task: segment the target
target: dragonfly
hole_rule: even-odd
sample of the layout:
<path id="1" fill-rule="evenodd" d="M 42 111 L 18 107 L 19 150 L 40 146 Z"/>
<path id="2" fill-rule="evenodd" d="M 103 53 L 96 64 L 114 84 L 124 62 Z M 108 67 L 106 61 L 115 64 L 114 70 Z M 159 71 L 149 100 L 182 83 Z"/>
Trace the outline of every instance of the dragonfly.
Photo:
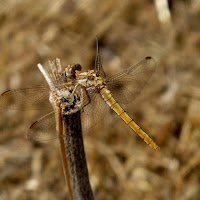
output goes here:
<path id="1" fill-rule="evenodd" d="M 96 56 L 95 59 L 95 69 L 82 72 L 82 67 L 78 64 L 73 64 L 66 67 L 60 78 L 61 81 L 55 78 L 53 84 L 61 91 L 63 102 L 67 102 L 61 112 L 67 115 L 71 114 L 80 110 L 81 112 L 81 117 L 82 129 L 86 130 L 90 128 L 100 121 L 105 116 L 107 111 L 111 109 L 139 136 L 152 148 L 157 151 L 161 148 L 153 141 L 149 135 L 142 130 L 126 112 L 121 106 L 121 104 L 127 104 L 133 101 L 137 97 L 148 81 L 155 70 L 156 66 L 155 60 L 151 56 L 146 57 L 137 64 L 131 66 L 125 70 L 117 74 L 110 77 L 107 77 L 101 63 L 99 49 L 97 40 Z M 18 109 L 22 110 L 31 109 L 39 109 L 51 106 L 49 102 L 52 97 L 49 86 L 44 85 L 33 88 L 28 88 L 12 90 L 8 90 L 1 94 L 0 99 L 0 107 L 11 109 Z M 55 112 L 54 110 L 33 123 L 28 130 L 27 135 L 28 139 L 41 142 L 57 138 L 55 116 Z M 21 107 L 18 105 L 23 104 Z M 47 102 L 44 105 L 43 102 Z"/>

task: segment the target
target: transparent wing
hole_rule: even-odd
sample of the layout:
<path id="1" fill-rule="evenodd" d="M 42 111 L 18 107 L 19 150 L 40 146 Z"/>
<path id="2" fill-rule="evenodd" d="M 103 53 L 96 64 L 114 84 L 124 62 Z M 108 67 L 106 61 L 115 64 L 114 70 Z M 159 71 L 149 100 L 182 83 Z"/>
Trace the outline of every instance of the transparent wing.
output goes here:
<path id="1" fill-rule="evenodd" d="M 11 90 L 6 91 L 0 95 L 0 107 L 8 109 L 19 110 L 38 109 L 42 109 L 46 108 L 51 107 L 50 103 L 49 102 L 49 90 L 48 86 L 38 86 L 34 88 L 30 88 Z"/>
<path id="2" fill-rule="evenodd" d="M 33 123 L 30 127 L 27 133 L 27 138 L 32 141 L 35 141 L 45 143 L 54 140 L 59 137 L 58 136 L 56 130 L 55 112 L 51 112 Z"/>
<path id="3" fill-rule="evenodd" d="M 105 72 L 104 71 L 101 63 L 99 51 L 98 43 L 98 39 L 96 36 L 96 45 L 97 49 L 96 50 L 95 65 L 95 71 L 100 73 L 101 76 L 105 78 L 106 76 Z"/>
<path id="4" fill-rule="evenodd" d="M 103 117 L 105 117 L 107 113 L 110 109 L 110 108 L 103 99 L 96 89 L 95 89 L 91 91 L 87 91 L 90 98 L 90 102 L 83 107 L 82 112 L 81 118 L 82 126 L 82 130 L 85 131 L 89 129 L 94 126 L 101 121 Z"/>
<path id="5" fill-rule="evenodd" d="M 146 57 L 146 58 L 137 64 L 130 67 L 126 70 L 125 71 L 106 79 L 108 89 L 112 92 L 114 98 L 120 103 L 125 104 L 129 103 L 134 100 L 144 87 L 155 70 L 156 64 L 155 60 L 151 57 Z"/>
<path id="6" fill-rule="evenodd" d="M 83 132 L 84 132 L 94 126 L 102 120 L 102 119 L 110 109 L 109 107 L 104 101 L 96 89 L 91 90 L 85 91 L 83 98 L 85 99 L 84 105 L 81 111 L 81 118 L 82 128 Z M 27 138 L 32 141 L 38 141 L 36 142 L 46 143 L 51 142 L 57 139 L 58 137 L 56 130 L 55 112 L 51 112 L 33 123 L 30 127 L 27 134 Z"/>

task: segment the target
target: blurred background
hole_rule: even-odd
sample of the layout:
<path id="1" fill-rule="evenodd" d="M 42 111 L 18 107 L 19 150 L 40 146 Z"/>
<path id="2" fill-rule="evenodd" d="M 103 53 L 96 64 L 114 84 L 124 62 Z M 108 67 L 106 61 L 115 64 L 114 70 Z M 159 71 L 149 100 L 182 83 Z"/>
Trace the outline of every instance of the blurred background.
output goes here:
<path id="1" fill-rule="evenodd" d="M 45 0 L 41 1 L 25 0 L 0 0 L 0 93 L 10 89 L 32 87 L 46 83 L 37 67 L 37 63 L 44 63 L 59 57 L 63 66 L 73 63 L 81 63 L 83 70 L 94 69 L 95 49 L 95 36 L 98 35 L 102 63 L 107 76 L 113 75 L 140 61 L 147 56 L 152 56 L 157 62 L 156 70 L 147 85 L 135 101 L 124 107 L 129 115 L 152 137 L 161 148 L 160 152 L 156 152 L 150 148 L 117 117 L 113 113 L 105 116 L 104 120 L 87 133 L 83 134 L 91 184 L 96 199 L 101 200 L 123 199 L 152 200 L 158 199 L 169 200 L 200 200 L 200 116 L 200 58 L 200 0 L 194 0 L 123 0 Z M 47 200 L 66 199 L 68 194 L 63 175 L 59 152 L 59 148 L 52 144 L 40 145 L 29 142 L 25 137 L 28 127 L 36 120 L 48 112 L 47 110 L 16 111 L 0 109 L 0 200 Z M 25 102 L 20 102 L 22 107 Z"/>

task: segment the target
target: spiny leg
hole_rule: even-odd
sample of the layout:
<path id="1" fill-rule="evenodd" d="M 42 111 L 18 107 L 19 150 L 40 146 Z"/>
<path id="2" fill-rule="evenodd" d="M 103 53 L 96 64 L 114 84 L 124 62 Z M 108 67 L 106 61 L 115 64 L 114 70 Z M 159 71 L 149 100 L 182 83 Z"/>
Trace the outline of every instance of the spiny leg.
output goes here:
<path id="1" fill-rule="evenodd" d="M 78 87 L 79 85 L 80 87 L 80 84 L 76 84 L 76 86 L 75 86 L 71 95 L 71 97 L 73 97 Z"/>

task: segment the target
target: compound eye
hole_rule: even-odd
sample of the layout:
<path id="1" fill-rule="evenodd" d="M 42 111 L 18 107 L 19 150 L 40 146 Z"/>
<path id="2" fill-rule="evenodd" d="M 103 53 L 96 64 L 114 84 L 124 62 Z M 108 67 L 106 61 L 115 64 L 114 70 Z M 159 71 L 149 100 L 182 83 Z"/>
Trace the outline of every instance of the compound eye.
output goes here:
<path id="1" fill-rule="evenodd" d="M 74 69 L 75 70 L 81 71 L 82 68 L 80 64 L 75 64 Z"/>

